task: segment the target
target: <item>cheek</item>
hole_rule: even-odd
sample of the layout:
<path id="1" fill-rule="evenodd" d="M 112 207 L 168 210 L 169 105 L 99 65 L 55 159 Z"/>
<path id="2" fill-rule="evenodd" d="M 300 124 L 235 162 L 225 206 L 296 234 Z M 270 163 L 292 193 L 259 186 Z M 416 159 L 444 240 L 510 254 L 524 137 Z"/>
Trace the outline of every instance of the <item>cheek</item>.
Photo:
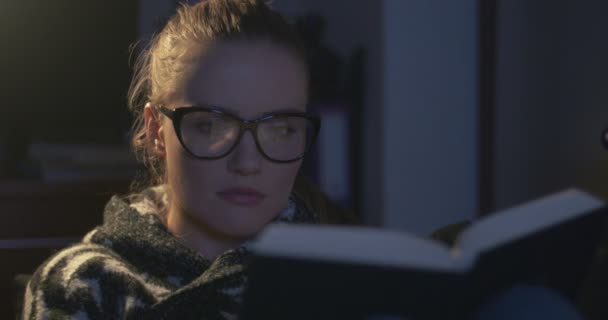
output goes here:
<path id="1" fill-rule="evenodd" d="M 184 168 L 185 159 L 185 155 L 181 148 L 180 143 L 175 135 L 171 133 L 172 134 L 165 134 L 165 153 L 167 182 L 171 185 L 180 180 L 187 168 Z"/>
<path id="2" fill-rule="evenodd" d="M 273 195 L 278 205 L 286 205 L 288 196 L 291 192 L 294 182 L 301 165 L 301 161 L 297 161 L 299 162 L 288 164 L 272 164 L 279 167 L 273 168 L 272 177 L 268 177 L 270 181 L 274 181 L 269 186 L 269 193 Z"/>
<path id="3" fill-rule="evenodd" d="M 176 136 L 167 139 L 166 146 L 167 174 L 167 182 L 178 198 L 183 203 L 187 203 L 202 194 L 206 194 L 213 185 L 220 177 L 223 172 L 221 161 L 203 161 L 190 157 L 182 147 Z"/>

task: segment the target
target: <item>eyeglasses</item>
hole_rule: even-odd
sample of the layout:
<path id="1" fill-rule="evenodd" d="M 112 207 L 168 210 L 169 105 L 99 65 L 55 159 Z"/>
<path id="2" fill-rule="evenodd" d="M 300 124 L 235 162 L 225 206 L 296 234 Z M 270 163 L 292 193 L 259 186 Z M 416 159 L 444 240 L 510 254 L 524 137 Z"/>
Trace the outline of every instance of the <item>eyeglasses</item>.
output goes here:
<path id="1" fill-rule="evenodd" d="M 270 114 L 254 120 L 244 120 L 230 113 L 213 108 L 201 106 L 190 106 L 171 109 L 161 105 L 156 109 L 172 120 L 178 139 L 185 150 L 194 158 L 212 160 L 222 158 L 229 154 L 238 144 L 246 130 L 251 130 L 257 147 L 261 154 L 267 159 L 273 162 L 282 163 L 294 162 L 302 158 L 317 138 L 320 128 L 320 117 L 304 113 L 290 112 Z"/>

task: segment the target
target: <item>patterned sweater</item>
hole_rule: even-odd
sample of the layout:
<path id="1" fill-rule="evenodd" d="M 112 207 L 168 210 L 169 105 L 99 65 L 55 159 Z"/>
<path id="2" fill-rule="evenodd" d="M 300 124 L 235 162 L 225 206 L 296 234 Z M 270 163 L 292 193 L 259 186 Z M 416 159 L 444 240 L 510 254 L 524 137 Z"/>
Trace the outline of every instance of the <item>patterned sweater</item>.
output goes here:
<path id="1" fill-rule="evenodd" d="M 134 202 L 114 195 L 107 205 L 104 214 L 104 223 L 90 232 L 78 243 L 57 253 L 40 266 L 27 286 L 24 300 L 23 319 L 234 319 L 241 305 L 243 288 L 246 284 L 246 267 L 251 256 L 247 242 L 237 248 L 226 251 L 211 262 L 188 247 L 170 233 L 163 222 L 163 211 L 159 209 L 166 206 L 167 198 L 162 186 L 145 190 Z M 320 218 L 304 206 L 298 198 L 292 195 L 287 206 L 274 221 L 316 223 Z"/>

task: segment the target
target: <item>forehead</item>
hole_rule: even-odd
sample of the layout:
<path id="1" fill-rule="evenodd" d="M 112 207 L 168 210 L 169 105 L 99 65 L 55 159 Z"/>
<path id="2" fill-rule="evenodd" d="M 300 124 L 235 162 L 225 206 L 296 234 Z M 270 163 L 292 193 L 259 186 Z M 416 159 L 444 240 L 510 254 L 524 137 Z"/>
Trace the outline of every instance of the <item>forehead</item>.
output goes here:
<path id="1" fill-rule="evenodd" d="M 304 111 L 307 103 L 307 75 L 304 63 L 295 54 L 277 45 L 264 41 L 241 41 L 222 41 L 210 43 L 201 51 L 200 56 L 193 65 L 189 77 L 185 79 L 182 99 L 185 104 L 201 104 L 219 106 L 243 118 L 253 118 L 271 112 L 286 110 L 297 110 Z"/>

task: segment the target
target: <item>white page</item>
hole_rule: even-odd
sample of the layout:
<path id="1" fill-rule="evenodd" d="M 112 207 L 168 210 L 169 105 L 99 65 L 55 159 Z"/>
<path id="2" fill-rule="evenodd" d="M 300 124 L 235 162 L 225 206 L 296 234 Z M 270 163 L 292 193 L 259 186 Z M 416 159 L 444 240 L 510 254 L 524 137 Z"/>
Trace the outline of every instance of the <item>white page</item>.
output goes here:
<path id="1" fill-rule="evenodd" d="M 604 202 L 583 191 L 576 189 L 570 189 L 516 206 L 496 213 L 475 223 L 464 231 L 458 241 L 458 249 L 465 260 L 471 259 L 479 253 L 515 239 L 521 238 L 538 230 L 553 226 L 570 219 L 580 216 L 603 206 Z"/>
<path id="2" fill-rule="evenodd" d="M 318 260 L 334 262 L 344 262 L 368 265 L 379 265 L 393 267 L 400 267 L 409 266 L 436 270 L 455 271 L 455 263 L 450 255 L 449 248 L 436 241 L 419 237 L 401 232 L 369 227 L 358 227 L 315 225 L 300 225 L 279 223 L 269 225 L 252 245 L 253 252 L 265 256 L 271 256 Z"/>

